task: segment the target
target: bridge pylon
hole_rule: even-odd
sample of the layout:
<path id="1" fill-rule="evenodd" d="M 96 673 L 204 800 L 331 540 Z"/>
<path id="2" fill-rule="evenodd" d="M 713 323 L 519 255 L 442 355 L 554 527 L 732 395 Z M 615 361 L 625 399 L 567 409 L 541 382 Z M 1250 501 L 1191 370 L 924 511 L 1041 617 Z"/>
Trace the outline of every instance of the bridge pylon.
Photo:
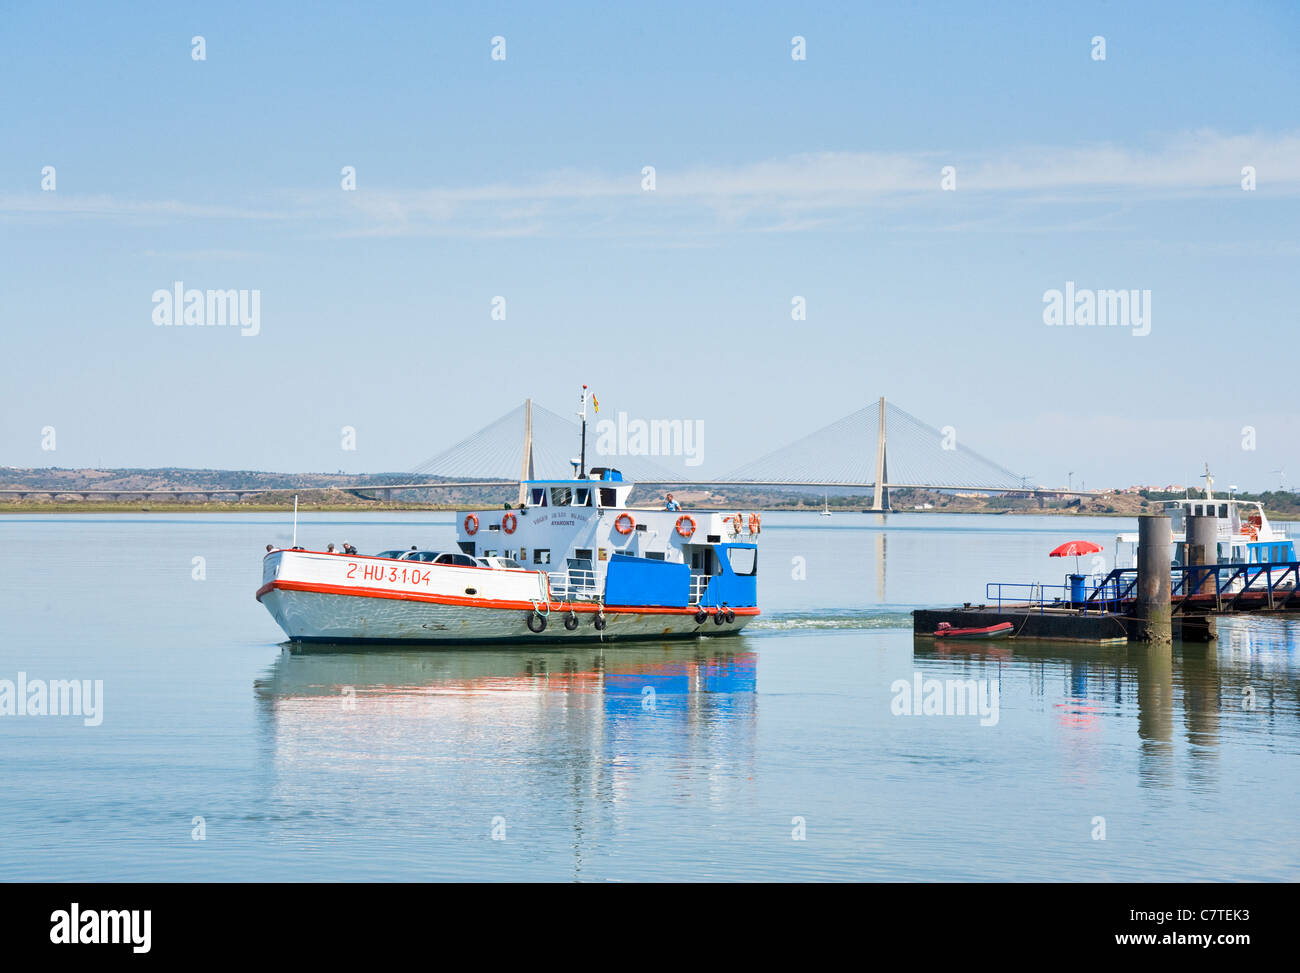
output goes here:
<path id="1" fill-rule="evenodd" d="M 886 426 L 886 398 L 882 395 L 879 400 L 879 409 L 876 464 L 874 482 L 874 490 L 872 510 L 876 512 L 886 512 L 890 511 L 887 471 Z"/>
<path id="2" fill-rule="evenodd" d="M 518 503 L 523 506 L 527 499 L 527 488 L 524 482 L 535 478 L 535 472 L 533 442 L 533 404 L 531 398 L 526 398 L 524 405 L 524 436 L 521 463 Z"/>

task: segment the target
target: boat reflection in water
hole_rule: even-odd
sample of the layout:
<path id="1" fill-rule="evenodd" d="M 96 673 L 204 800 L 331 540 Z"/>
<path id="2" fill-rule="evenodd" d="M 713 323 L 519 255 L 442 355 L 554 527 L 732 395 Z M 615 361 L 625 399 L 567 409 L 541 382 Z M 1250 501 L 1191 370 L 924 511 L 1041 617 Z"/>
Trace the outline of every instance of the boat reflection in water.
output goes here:
<path id="1" fill-rule="evenodd" d="M 1097 646 L 1027 640 L 943 644 L 940 640 L 915 640 L 914 659 L 950 669 L 956 663 L 965 678 L 1011 678 L 1028 670 L 1031 691 L 1054 709 L 1069 778 L 1083 784 L 1096 775 L 1106 755 L 1103 736 L 1120 715 L 1135 714 L 1138 745 L 1137 780 L 1144 787 L 1172 787 L 1184 782 L 1196 791 L 1222 787 L 1218 763 L 1226 727 L 1260 734 L 1266 747 L 1275 735 L 1279 746 L 1290 747 L 1297 707 L 1295 688 L 1300 622 L 1221 619 L 1219 644 L 1178 643 L 1162 651 L 1142 645 Z M 1179 754 L 1180 734 L 1185 750 Z"/>
<path id="2" fill-rule="evenodd" d="M 283 808 L 332 808 L 343 824 L 362 824 L 373 814 L 433 816 L 454 811 L 456 819 L 438 826 L 462 830 L 461 839 L 483 837 L 494 814 L 535 837 L 537 827 L 564 828 L 580 869 L 582 843 L 618 824 L 621 803 L 632 802 L 648 782 L 693 780 L 691 798 L 718 809 L 732 808 L 752 782 L 756 732 L 756 655 L 736 640 L 522 649 L 494 648 L 371 651 L 285 650 L 255 685 L 266 746 L 264 770 L 269 802 Z M 339 789 L 357 794 L 345 800 Z"/>

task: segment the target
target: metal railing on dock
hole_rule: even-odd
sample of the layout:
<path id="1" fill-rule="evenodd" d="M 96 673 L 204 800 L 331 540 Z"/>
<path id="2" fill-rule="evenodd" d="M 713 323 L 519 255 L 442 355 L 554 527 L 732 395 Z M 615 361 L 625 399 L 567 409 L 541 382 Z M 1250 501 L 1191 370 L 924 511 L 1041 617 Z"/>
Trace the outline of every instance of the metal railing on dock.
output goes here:
<path id="1" fill-rule="evenodd" d="M 1004 607 L 1035 610 L 1041 614 L 1051 610 L 1068 610 L 1080 613 L 1111 613 L 1121 610 L 1121 597 L 1117 588 L 1107 577 L 1104 581 L 1093 583 L 1093 587 L 1082 589 L 1085 596 L 1077 598 L 1078 590 L 1068 585 L 1050 585 L 1035 583 L 990 582 L 986 584 L 986 599 L 1001 611 Z"/>
<path id="2" fill-rule="evenodd" d="M 1244 564 L 1172 565 L 1170 580 L 1174 614 L 1191 607 L 1210 608 L 1215 612 L 1224 613 L 1255 608 L 1274 610 L 1300 609 L 1300 561 Z M 1084 578 L 1078 586 L 1029 583 L 989 582 L 986 586 L 986 599 L 1000 610 L 1005 606 L 1044 612 L 1048 610 L 1072 610 L 1078 612 L 1120 612 L 1137 597 L 1137 568 L 1116 568 L 1104 576 Z"/>

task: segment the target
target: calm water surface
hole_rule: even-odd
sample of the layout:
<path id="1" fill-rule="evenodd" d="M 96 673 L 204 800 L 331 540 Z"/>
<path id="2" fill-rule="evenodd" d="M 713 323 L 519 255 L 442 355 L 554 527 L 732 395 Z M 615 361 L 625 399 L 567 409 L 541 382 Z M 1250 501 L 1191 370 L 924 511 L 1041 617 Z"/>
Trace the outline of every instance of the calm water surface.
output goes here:
<path id="1" fill-rule="evenodd" d="M 288 544 L 286 518 L 272 515 L 0 517 L 0 679 L 103 679 L 104 722 L 92 728 L 71 717 L 0 717 L 0 880 L 512 879 L 613 881 L 686 879 L 1131 880 L 1300 878 L 1296 809 L 1300 762 L 1297 662 L 1300 622 L 1253 619 L 1224 621 L 1217 647 L 1176 646 L 1171 658 L 1124 647 L 1098 649 L 1016 641 L 944 653 L 912 639 L 908 609 L 983 599 L 986 580 L 1060 582 L 1068 564 L 1044 555 L 1064 539 L 1089 538 L 1111 550 L 1124 520 L 1003 516 L 766 514 L 759 589 L 765 615 L 738 638 L 601 647 L 288 653 L 273 619 L 254 600 L 265 543 Z M 312 548 L 349 540 L 361 549 L 454 546 L 453 514 L 305 515 L 299 540 Z M 893 715 L 893 682 L 923 678 L 987 680 L 999 690 L 999 718 Z M 195 580 L 194 557 L 204 558 L 205 580 Z"/>

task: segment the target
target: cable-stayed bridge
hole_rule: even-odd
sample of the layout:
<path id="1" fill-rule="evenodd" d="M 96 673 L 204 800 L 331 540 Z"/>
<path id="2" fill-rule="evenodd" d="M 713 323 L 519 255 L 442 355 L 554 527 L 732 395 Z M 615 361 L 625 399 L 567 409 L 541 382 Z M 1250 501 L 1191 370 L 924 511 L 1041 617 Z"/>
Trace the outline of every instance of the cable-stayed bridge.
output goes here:
<path id="1" fill-rule="evenodd" d="M 955 430 L 933 428 L 882 397 L 876 402 L 716 478 L 694 479 L 661 463 L 656 457 L 680 456 L 688 433 L 681 420 L 648 421 L 629 439 L 624 428 L 616 438 L 620 448 L 613 451 L 596 449 L 603 437 L 588 432 L 587 468 L 612 465 L 632 481 L 647 486 L 698 486 L 848 489 L 871 490 L 874 510 L 889 510 L 889 489 L 913 488 L 990 493 L 1039 492 L 1027 487 L 1025 478 L 958 442 Z M 445 486 L 492 486 L 532 479 L 565 479 L 573 476 L 580 435 L 578 422 L 527 401 L 449 448 L 417 465 L 411 472 L 441 481 L 384 486 L 384 491 Z"/>

